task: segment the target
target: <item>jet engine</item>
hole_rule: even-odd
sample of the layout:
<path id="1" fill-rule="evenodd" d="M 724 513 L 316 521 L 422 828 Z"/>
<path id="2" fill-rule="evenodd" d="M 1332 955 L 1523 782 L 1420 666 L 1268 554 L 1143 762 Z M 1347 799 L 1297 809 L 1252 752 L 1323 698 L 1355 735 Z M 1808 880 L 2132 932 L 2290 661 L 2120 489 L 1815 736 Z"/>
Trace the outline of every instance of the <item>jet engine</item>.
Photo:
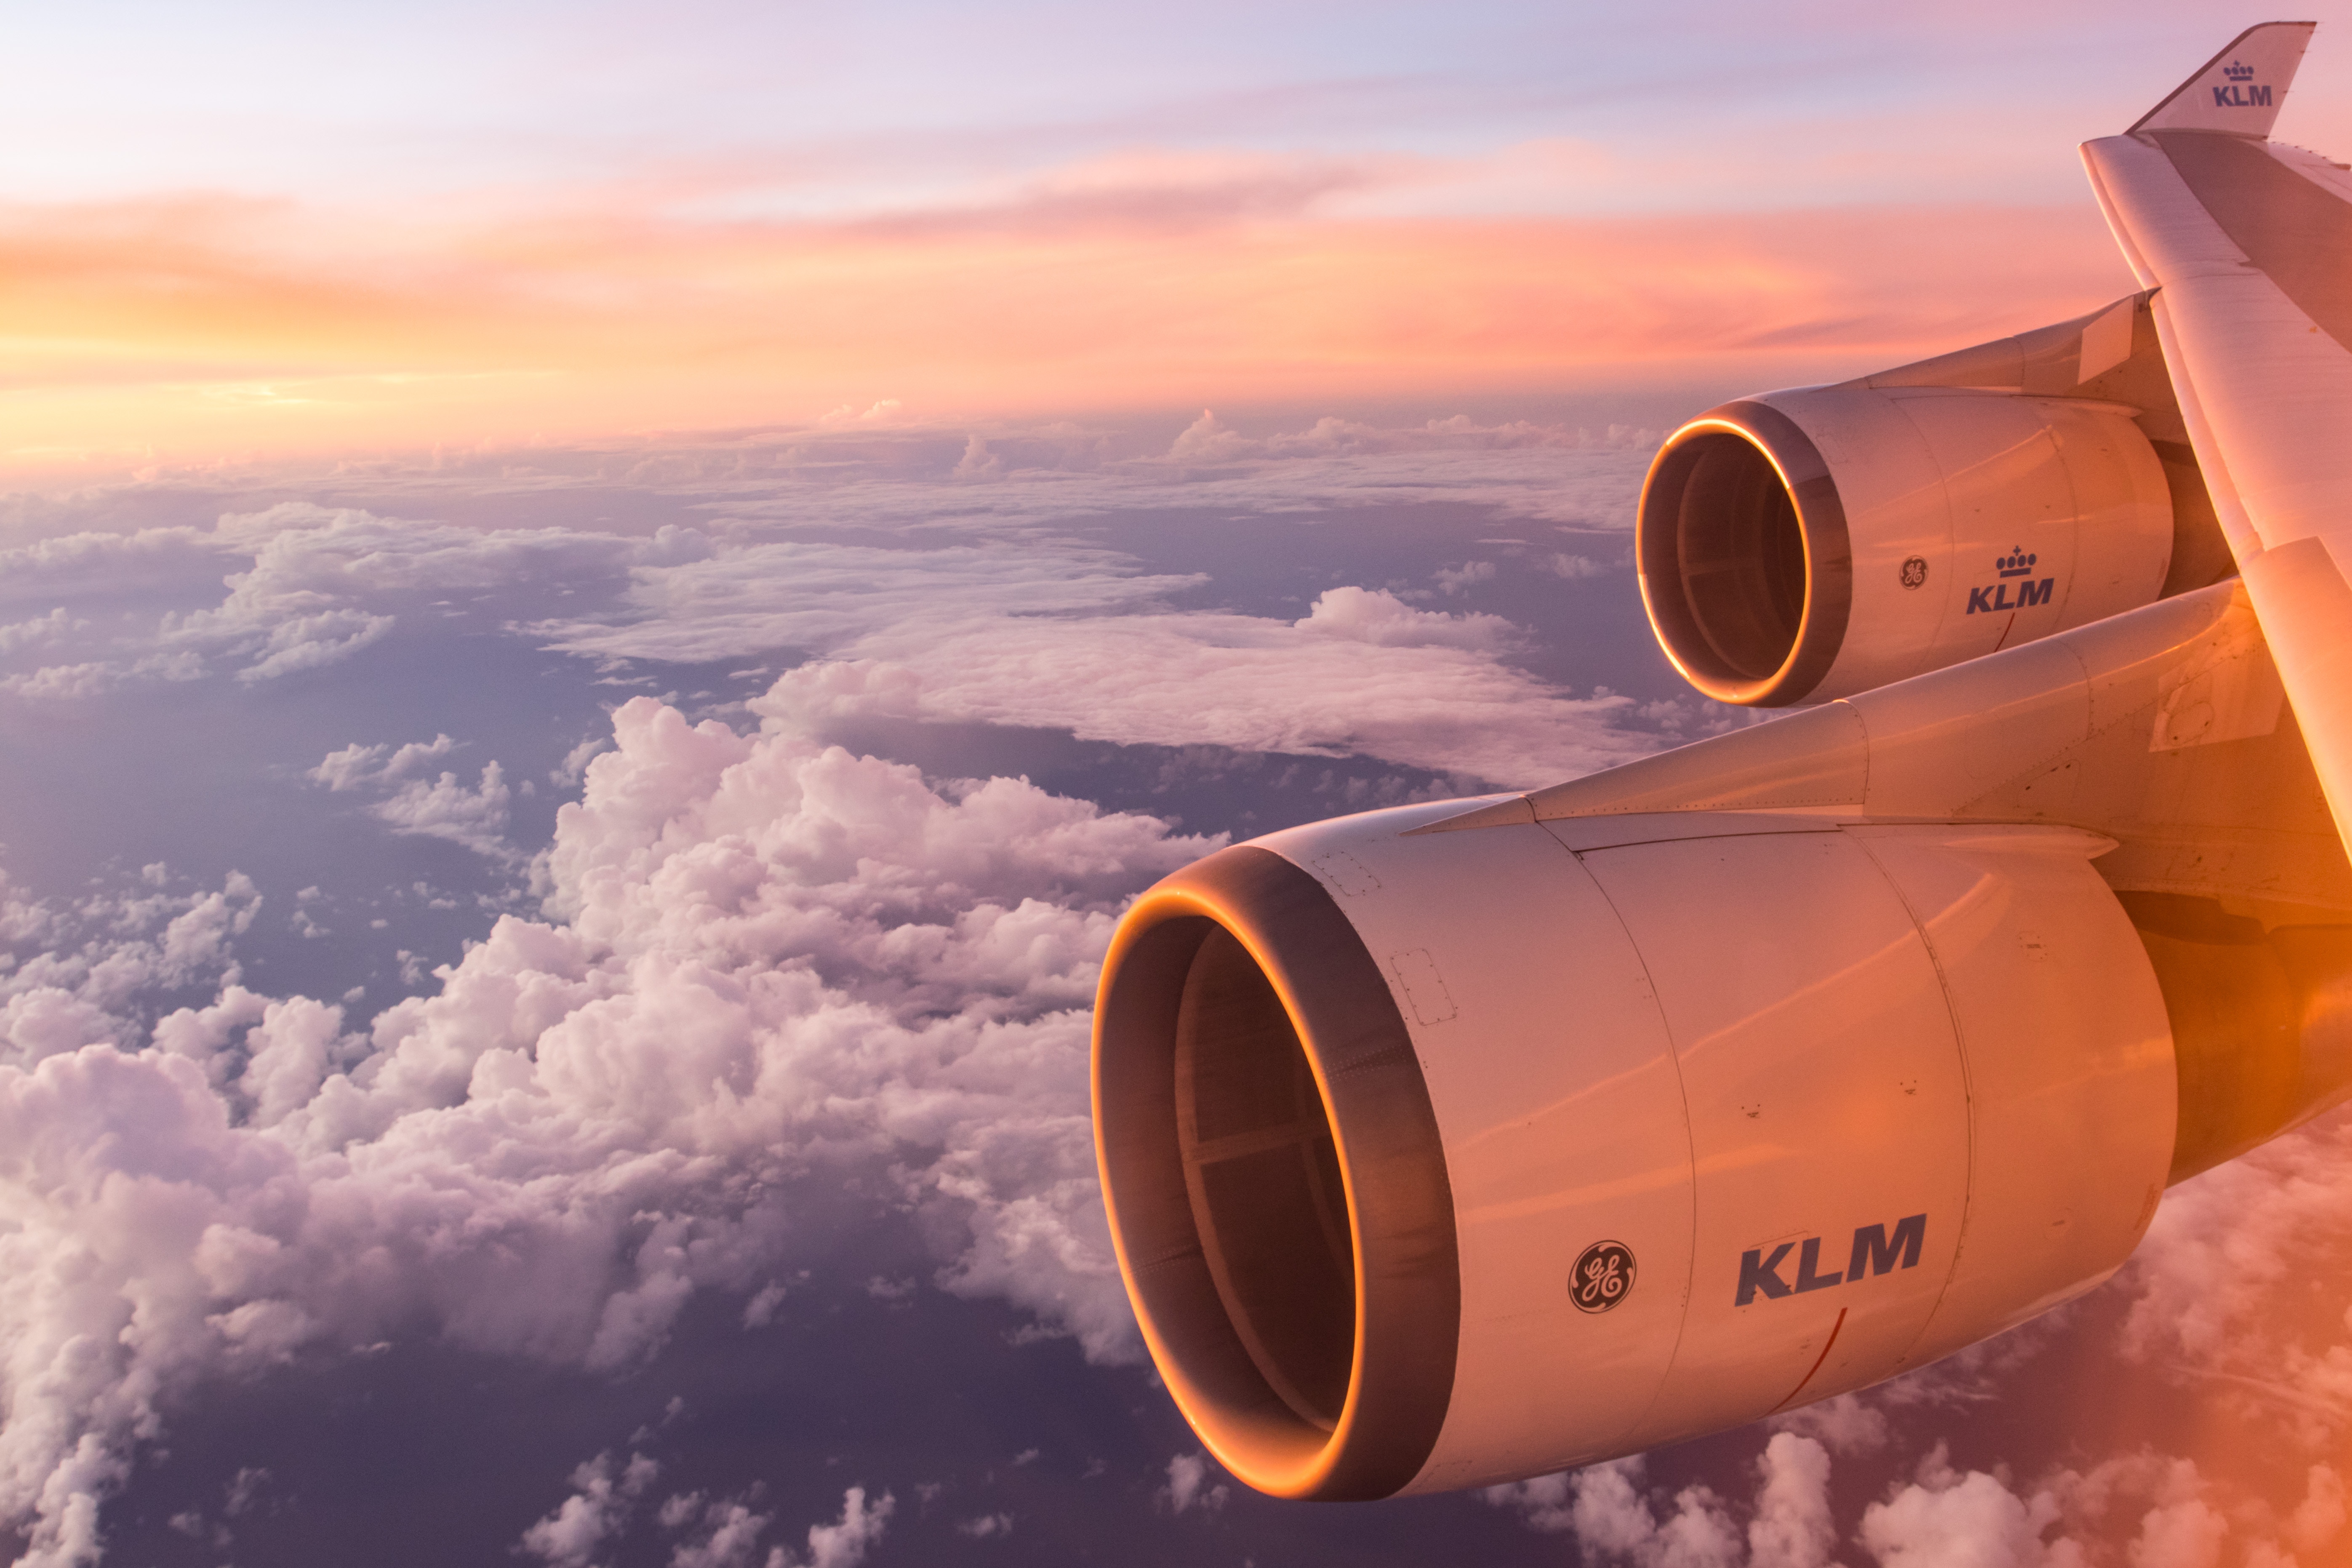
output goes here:
<path id="1" fill-rule="evenodd" d="M 2090 1289 L 2130 1253 L 2166 1186 L 2251 1149 L 2352 1096 L 2352 868 L 2242 584 L 2221 583 L 2032 644 L 1528 794 L 1396 808 L 1287 830 L 1215 853 L 1145 892 L 1113 935 L 1097 998 L 1094 1066 L 1097 1152 L 1123 1279 L 1162 1377 L 1202 1440 L 1244 1481 L 1278 1496 L 1341 1499 L 1470 1487 L 1602 1459 L 1753 1420 L 1917 1367 Z"/>
<path id="2" fill-rule="evenodd" d="M 1842 384 L 1761 394 L 1717 407 L 1674 432 L 1652 464 L 1638 510 L 1636 555 L 1654 632 L 1680 671 L 1706 697 L 1730 703 L 1776 707 L 1843 697 L 2127 611 L 2234 572 L 2198 473 L 2143 302 L 2131 299 L 2077 321 Z"/>
<path id="3" fill-rule="evenodd" d="M 1358 1499 L 1475 1486 L 1634 1452 L 1870 1384 L 2021 1321 L 2103 1280 L 2129 1253 L 2155 1210 L 2175 1145 L 2175 1074 L 2163 997 L 2133 925 L 2088 861 L 2111 841 L 2062 826 L 1856 826 L 1776 814 L 1634 815 L 1431 832 L 1460 802 L 1346 817 L 1228 848 L 1158 884 L 1125 918 L 1108 960 L 1097 1015 L 1096 1132 L 1113 1235 L 1143 1331 L 1168 1386 L 1214 1455 L 1250 1486 L 1287 1498 Z"/>

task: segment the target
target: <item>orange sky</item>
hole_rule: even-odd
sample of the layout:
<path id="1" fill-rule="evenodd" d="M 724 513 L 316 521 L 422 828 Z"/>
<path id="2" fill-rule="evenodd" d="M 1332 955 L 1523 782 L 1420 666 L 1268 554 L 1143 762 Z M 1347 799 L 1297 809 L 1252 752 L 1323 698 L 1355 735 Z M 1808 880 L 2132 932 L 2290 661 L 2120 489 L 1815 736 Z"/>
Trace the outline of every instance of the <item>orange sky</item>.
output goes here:
<path id="1" fill-rule="evenodd" d="M 981 418 L 1045 410 L 1331 403 L 1716 382 L 1773 384 L 1873 368 L 2080 311 L 2132 286 L 2092 206 L 1886 208 L 1574 218 L 1234 216 L 1149 190 L 1077 204 L 1029 202 L 867 223 L 694 222 L 618 200 L 550 214 L 340 216 L 291 203 L 208 198 L 0 206 L 1 464 L 19 471 L 226 455 L 352 451 L 656 429 L 811 423 L 833 409 L 897 399 L 911 418 Z"/>
<path id="2" fill-rule="evenodd" d="M 1646 388 L 1720 392 L 1870 369 L 2084 310 L 2130 288 L 2083 181 L 2074 145 L 2120 128 L 2216 40 L 2210 6 L 2188 0 L 1990 1 L 1966 11 L 1819 0 L 1790 8 L 1331 3 L 1117 11 L 1037 0 L 972 8 L 470 5 L 420 0 L 398 12 L 242 0 L 226 11 L 145 10 L 131 27 L 70 7 L 25 12 L 0 70 L 0 468 L 19 475 L 112 466 L 807 423 L 890 399 L 920 422 L 1188 407 L 1318 409 Z M 2278 133 L 2320 148 L 2352 143 L 2352 53 L 2323 46 L 2311 58 Z"/>

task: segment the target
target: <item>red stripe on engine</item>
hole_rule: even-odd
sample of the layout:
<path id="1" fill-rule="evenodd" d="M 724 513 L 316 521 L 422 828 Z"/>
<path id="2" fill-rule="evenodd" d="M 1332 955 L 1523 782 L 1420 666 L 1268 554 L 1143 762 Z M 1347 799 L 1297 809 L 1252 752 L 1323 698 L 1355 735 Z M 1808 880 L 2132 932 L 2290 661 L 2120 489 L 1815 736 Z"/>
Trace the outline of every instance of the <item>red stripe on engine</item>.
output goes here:
<path id="1" fill-rule="evenodd" d="M 1848 1310 L 1842 1309 L 1821 1354 L 1812 1366 L 1788 1396 L 1774 1406 L 1769 1414 L 1783 1408 L 1793 1400 L 1812 1379 L 1823 1364 L 1840 1332 Z"/>

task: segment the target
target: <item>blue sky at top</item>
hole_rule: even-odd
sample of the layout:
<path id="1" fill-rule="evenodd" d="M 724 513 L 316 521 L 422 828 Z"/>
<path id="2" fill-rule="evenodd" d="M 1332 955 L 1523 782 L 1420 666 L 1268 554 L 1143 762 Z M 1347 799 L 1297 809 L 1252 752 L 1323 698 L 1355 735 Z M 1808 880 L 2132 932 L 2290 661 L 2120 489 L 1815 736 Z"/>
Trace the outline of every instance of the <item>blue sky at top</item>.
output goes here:
<path id="1" fill-rule="evenodd" d="M 1051 4 L 835 5 L 467 5 L 436 0 L 396 9 L 286 5 L 14 6 L 0 73 L 0 193 L 16 201 L 73 202 L 194 188 L 347 205 L 492 187 L 545 196 L 570 186 L 750 163 L 772 209 L 837 213 L 927 204 L 954 190 L 1138 148 L 1331 158 L 1481 159 L 1533 141 L 1576 143 L 1591 156 L 1554 160 L 1544 178 L 1423 183 L 1375 198 L 1382 206 L 1574 211 L 1989 199 L 2065 201 L 2081 189 L 2066 146 L 2116 128 L 2256 14 L 2199 5 L 1928 7 L 1832 4 L 1639 8 L 1586 4 L 1197 5 L 1142 8 Z M 2318 139 L 2338 126 L 2352 64 L 2324 30 L 2281 133 Z"/>

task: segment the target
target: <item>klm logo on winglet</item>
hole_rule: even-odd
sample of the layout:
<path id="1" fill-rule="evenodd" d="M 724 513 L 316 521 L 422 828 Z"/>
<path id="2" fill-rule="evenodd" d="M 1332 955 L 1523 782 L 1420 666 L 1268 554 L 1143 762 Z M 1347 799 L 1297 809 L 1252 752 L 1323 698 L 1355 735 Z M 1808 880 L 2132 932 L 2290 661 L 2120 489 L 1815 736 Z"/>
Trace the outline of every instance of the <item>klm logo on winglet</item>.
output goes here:
<path id="1" fill-rule="evenodd" d="M 2233 62 L 2222 72 L 2228 79 L 2227 84 L 2211 88 L 2216 107 L 2271 107 L 2273 102 L 2272 89 L 2269 85 L 2249 85 L 2255 70 L 2239 62 Z"/>
<path id="2" fill-rule="evenodd" d="M 1759 1247 L 1742 1254 L 1739 1282 L 1735 1305 L 1745 1307 L 1759 1294 L 1771 1300 L 1862 1280 L 1867 1275 L 1885 1275 L 1898 1267 L 1908 1269 L 1919 1264 L 1927 1215 L 1922 1213 L 1898 1220 L 1891 1237 L 1884 1224 L 1858 1227 L 1853 1233 L 1851 1251 L 1843 1272 L 1821 1273 L 1822 1237 L 1808 1237 L 1801 1243 L 1781 1242 L 1767 1255 Z M 1799 1252 L 1794 1279 L 1784 1277 L 1781 1271 L 1792 1249 Z"/>
<path id="3" fill-rule="evenodd" d="M 2005 612 L 2049 605 L 2054 592 L 2054 576 L 2020 582 L 2016 585 L 2016 598 L 2012 603 L 2009 578 L 2031 578 L 2038 557 L 2018 547 L 2011 554 L 2000 558 L 1996 563 L 2000 583 L 1995 587 L 1971 588 L 1966 614 Z"/>

